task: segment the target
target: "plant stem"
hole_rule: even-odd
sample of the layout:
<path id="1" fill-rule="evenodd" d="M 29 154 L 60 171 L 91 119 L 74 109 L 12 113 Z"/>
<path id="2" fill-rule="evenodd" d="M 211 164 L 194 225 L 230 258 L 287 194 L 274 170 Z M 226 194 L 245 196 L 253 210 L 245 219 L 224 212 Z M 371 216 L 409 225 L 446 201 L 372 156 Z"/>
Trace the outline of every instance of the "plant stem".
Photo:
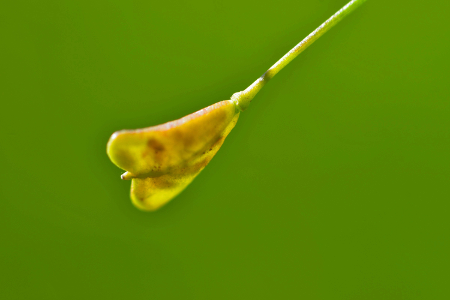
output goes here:
<path id="1" fill-rule="evenodd" d="M 251 101 L 263 86 L 296 57 L 315 41 L 336 24 L 367 0 L 352 0 L 343 7 L 327 20 L 323 23 L 299 43 L 280 59 L 252 84 L 243 91 L 233 94 L 231 98 L 234 101 L 241 111 L 244 111 L 249 106 Z"/>

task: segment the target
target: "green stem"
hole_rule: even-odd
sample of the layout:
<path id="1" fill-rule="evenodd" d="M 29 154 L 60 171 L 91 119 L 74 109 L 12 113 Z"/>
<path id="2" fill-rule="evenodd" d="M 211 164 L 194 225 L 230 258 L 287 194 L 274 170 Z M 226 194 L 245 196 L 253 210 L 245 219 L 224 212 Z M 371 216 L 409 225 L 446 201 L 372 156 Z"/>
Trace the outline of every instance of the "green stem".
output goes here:
<path id="1" fill-rule="evenodd" d="M 231 98 L 234 101 L 241 111 L 244 111 L 249 106 L 251 101 L 261 88 L 283 68 L 315 41 L 336 24 L 360 5 L 367 0 L 352 0 L 343 7 L 300 42 L 271 67 L 259 78 L 246 89 L 243 91 L 233 94 Z"/>

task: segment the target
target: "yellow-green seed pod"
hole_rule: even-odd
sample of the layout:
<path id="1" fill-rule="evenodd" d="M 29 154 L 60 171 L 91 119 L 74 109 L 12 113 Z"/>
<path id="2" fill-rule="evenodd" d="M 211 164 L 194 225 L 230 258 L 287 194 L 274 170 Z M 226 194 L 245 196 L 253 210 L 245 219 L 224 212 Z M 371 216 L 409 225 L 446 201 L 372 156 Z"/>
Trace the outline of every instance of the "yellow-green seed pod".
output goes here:
<path id="1" fill-rule="evenodd" d="M 149 211 L 156 210 L 181 192 L 200 172 L 206 166 L 222 145 L 225 138 L 234 127 L 239 116 L 239 111 L 234 103 L 230 100 L 225 100 L 214 104 L 180 119 L 160 125 L 137 130 L 122 130 L 114 133 L 109 140 L 107 147 L 107 153 L 113 163 L 128 172 L 122 175 L 122 179 L 132 179 L 131 192 L 131 199 L 138 208 Z"/>

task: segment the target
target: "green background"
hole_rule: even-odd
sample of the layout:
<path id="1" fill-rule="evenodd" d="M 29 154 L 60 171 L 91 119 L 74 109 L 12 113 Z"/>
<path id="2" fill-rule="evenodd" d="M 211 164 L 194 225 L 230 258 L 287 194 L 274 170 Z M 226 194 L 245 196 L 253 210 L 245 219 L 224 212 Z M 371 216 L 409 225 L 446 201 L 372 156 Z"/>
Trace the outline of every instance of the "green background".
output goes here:
<path id="1" fill-rule="evenodd" d="M 215 158 L 186 190 L 158 212 L 146 214 L 133 207 L 129 198 L 129 182 L 120 180 L 121 171 L 106 157 L 106 143 L 111 133 L 119 129 L 148 127 L 176 119 L 219 101 L 248 86 L 289 49 L 347 2 L 343 0 L 275 1 L 3 1 L 0 6 L 1 62 L 0 217 L 0 298 L 5 299 L 450 299 L 449 229 L 450 168 L 449 1 L 368 1 L 304 52 L 264 88 L 241 117 Z"/>

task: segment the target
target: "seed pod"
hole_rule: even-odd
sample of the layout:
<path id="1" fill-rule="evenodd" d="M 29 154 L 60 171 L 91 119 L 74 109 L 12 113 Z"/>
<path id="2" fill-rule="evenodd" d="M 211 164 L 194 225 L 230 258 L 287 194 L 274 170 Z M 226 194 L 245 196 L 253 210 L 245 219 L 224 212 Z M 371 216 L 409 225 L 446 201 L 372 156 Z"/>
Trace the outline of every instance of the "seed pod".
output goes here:
<path id="1" fill-rule="evenodd" d="M 117 131 L 111 137 L 107 146 L 107 153 L 112 162 L 127 172 L 122 175 L 122 179 L 131 179 L 131 198 L 135 206 L 143 210 L 153 211 L 159 208 L 181 192 L 200 172 L 206 166 L 222 145 L 226 137 L 236 124 L 239 116 L 239 111 L 235 103 L 230 100 L 226 100 L 214 104 L 180 119 L 160 125 L 142 129 Z"/>

